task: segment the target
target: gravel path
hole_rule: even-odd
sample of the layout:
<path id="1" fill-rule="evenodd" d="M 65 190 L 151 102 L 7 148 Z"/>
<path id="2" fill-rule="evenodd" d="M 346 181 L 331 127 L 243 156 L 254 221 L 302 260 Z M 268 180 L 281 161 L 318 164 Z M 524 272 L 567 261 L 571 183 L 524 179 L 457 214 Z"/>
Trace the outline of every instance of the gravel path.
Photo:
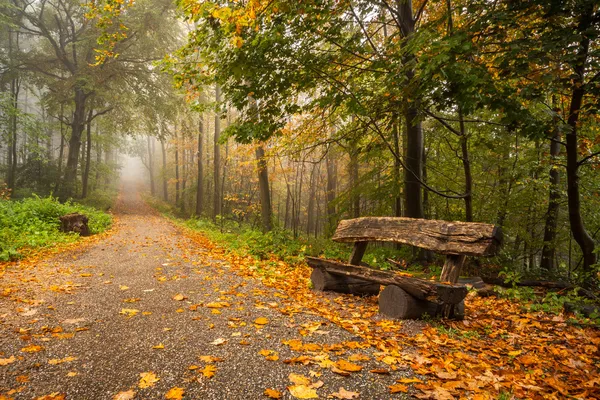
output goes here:
<path id="1" fill-rule="evenodd" d="M 133 390 L 137 399 L 163 399 L 172 388 L 184 389 L 186 399 L 266 399 L 265 389 L 280 391 L 284 399 L 294 398 L 287 387 L 293 385 L 289 378 L 290 372 L 308 377 L 319 398 L 325 398 L 342 388 L 360 394 L 359 399 L 403 398 L 403 393 L 391 395 L 387 387 L 409 372 L 405 370 L 384 376 L 368 371 L 386 366 L 375 361 L 374 348 L 360 349 L 361 339 L 320 317 L 310 313 L 287 315 L 280 311 L 285 294 L 264 286 L 259 281 L 233 273 L 225 262 L 211 258 L 207 252 L 198 247 L 167 220 L 150 210 L 141 200 L 133 185 L 126 185 L 115 210 L 118 220 L 114 234 L 83 250 L 68 252 L 40 262 L 24 284 L 29 288 L 28 297 L 35 300 L 24 302 L 5 291 L 0 300 L 0 399 L 113 399 L 118 393 Z M 350 360 L 364 368 L 345 376 L 333 372 L 327 363 L 341 359 Z M 159 380 L 144 389 L 141 374 L 152 372 Z M 320 344 L 313 350 L 296 351 L 292 349 L 299 342 Z M 282 361 L 301 356 L 308 356 L 311 363 L 286 363 Z M 11 275 L 7 274 L 0 283 L 0 294 Z M 170 394 L 178 399 L 176 389 Z"/>

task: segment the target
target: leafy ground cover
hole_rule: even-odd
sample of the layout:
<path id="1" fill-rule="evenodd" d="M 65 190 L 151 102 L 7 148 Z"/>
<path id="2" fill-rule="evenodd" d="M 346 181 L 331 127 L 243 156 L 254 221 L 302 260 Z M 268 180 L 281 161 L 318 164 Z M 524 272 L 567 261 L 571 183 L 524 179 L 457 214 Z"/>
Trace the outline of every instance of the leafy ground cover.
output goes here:
<path id="1" fill-rule="evenodd" d="M 54 246 L 58 244 L 70 243 L 78 240 L 79 235 L 74 233 L 64 233 L 59 231 L 59 217 L 66 214 L 76 212 L 82 213 L 88 216 L 90 230 L 92 234 L 103 232 L 112 225 L 112 217 L 108 214 L 91 207 L 71 202 L 63 203 L 52 197 L 42 198 L 35 196 L 18 201 L 0 200 L 0 261 L 8 261 L 20 258 L 37 250 Z"/>

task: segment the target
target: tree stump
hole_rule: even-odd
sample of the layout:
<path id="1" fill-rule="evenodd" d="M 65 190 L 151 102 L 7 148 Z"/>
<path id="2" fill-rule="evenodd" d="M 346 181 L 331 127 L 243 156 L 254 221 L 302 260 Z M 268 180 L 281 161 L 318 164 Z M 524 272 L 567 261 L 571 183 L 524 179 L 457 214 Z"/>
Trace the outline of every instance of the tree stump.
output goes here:
<path id="1" fill-rule="evenodd" d="M 366 281 L 354 278 L 331 274 L 323 269 L 319 268 L 314 268 L 311 277 L 314 289 L 320 291 L 333 291 L 341 293 L 366 296 L 379 294 L 380 289 L 380 285 L 376 283 Z"/>
<path id="2" fill-rule="evenodd" d="M 82 236 L 86 236 L 90 235 L 90 231 L 88 225 L 88 217 L 85 215 L 77 213 L 72 213 L 59 217 L 61 223 L 61 232 L 75 232 Z"/>
<path id="3" fill-rule="evenodd" d="M 395 285 L 387 285 L 379 296 L 379 312 L 391 318 L 398 319 L 417 319 L 421 318 L 426 314 L 431 317 L 437 316 L 442 311 L 440 306 L 436 303 L 425 300 L 418 299 L 411 295 L 401 288 Z M 464 318 L 464 300 L 458 304 L 454 306 L 454 312 L 451 318 L 460 319 Z"/>

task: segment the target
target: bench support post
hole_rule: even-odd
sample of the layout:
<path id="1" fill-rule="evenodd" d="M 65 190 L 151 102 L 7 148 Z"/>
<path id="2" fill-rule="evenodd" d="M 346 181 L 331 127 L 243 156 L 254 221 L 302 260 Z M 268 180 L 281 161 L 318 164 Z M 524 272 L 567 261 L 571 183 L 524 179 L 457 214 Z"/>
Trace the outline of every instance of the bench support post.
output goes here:
<path id="1" fill-rule="evenodd" d="M 367 247 L 368 243 L 367 241 L 361 241 L 359 242 L 355 242 L 353 250 L 349 259 L 349 264 L 354 265 L 360 265 L 361 262 Z"/>
<path id="2" fill-rule="evenodd" d="M 465 255 L 447 255 L 446 258 L 445 264 L 444 264 L 440 279 L 441 282 L 449 282 L 455 285 L 458 280 L 461 270 L 465 260 Z"/>

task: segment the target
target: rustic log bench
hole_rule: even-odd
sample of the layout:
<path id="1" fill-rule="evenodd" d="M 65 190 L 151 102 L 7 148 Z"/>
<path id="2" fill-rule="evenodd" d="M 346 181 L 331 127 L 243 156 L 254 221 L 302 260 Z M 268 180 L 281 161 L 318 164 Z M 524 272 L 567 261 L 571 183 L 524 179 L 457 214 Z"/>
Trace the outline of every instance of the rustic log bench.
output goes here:
<path id="1" fill-rule="evenodd" d="M 430 316 L 439 315 L 446 317 L 461 317 L 461 308 L 467 292 L 466 286 L 457 284 L 458 278 L 466 256 L 491 256 L 497 253 L 502 243 L 502 233 L 500 228 L 491 224 L 442 221 L 395 217 L 366 217 L 340 221 L 332 240 L 339 242 L 355 243 L 348 264 L 319 258 L 307 257 L 307 264 L 313 268 L 311 276 L 314 289 L 322 291 L 328 290 L 359 295 L 373 295 L 379 293 L 380 285 L 386 285 L 379 295 L 379 309 L 381 313 L 394 318 L 409 319 L 417 319 L 426 313 Z M 370 241 L 399 243 L 421 248 L 445 255 L 446 259 L 439 282 L 403 275 L 389 271 L 376 270 L 360 263 Z"/>

